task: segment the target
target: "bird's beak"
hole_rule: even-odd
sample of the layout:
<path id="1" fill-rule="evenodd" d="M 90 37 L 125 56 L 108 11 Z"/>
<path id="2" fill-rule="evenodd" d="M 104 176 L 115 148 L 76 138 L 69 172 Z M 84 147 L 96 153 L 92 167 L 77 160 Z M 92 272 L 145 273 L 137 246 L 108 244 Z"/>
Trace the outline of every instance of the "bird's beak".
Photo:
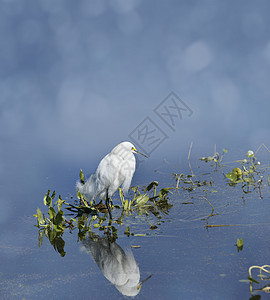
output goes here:
<path id="1" fill-rule="evenodd" d="M 144 154 L 138 151 L 136 151 L 138 150 L 133 147 L 132 150 L 133 151 L 136 153 L 141 155 L 147 158 L 149 157 Z"/>

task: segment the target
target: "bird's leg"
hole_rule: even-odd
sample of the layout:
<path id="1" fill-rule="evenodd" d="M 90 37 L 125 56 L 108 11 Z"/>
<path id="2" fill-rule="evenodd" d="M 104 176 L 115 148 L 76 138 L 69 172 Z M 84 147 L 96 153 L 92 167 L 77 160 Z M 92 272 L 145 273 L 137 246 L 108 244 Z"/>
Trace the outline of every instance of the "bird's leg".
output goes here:
<path id="1" fill-rule="evenodd" d="M 108 189 L 106 192 L 106 206 L 108 210 L 110 218 L 111 219 L 112 219 L 111 208 L 110 210 L 109 202 Z"/>

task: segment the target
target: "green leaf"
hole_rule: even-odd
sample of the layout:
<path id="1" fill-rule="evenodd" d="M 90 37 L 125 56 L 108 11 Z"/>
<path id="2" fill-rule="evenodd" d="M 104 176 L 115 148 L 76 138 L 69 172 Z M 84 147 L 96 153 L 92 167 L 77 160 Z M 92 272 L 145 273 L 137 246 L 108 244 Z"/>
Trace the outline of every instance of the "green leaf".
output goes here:
<path id="1" fill-rule="evenodd" d="M 60 225 L 62 223 L 63 219 L 64 212 L 60 210 L 56 215 L 55 217 L 54 224 L 56 225 Z"/>
<path id="2" fill-rule="evenodd" d="M 141 195 L 137 197 L 136 202 L 137 200 L 137 205 L 142 206 L 147 203 L 148 199 L 149 201 L 149 197 L 146 193 L 145 195 Z"/>
<path id="3" fill-rule="evenodd" d="M 146 188 L 145 191 L 150 191 L 153 187 L 158 186 L 158 182 L 156 181 L 151 182 Z"/>
<path id="4" fill-rule="evenodd" d="M 53 207 L 50 207 L 48 211 L 49 216 L 51 220 L 53 220 L 56 214 L 56 213 Z"/>
<path id="5" fill-rule="evenodd" d="M 130 236 L 130 227 L 128 226 L 125 231 L 124 234 L 127 234 L 125 235 Z"/>
<path id="6" fill-rule="evenodd" d="M 82 169 L 80 169 L 80 180 L 82 184 L 86 184 L 85 183 L 84 175 Z"/>
<path id="7" fill-rule="evenodd" d="M 164 188 L 160 190 L 158 195 L 160 199 L 161 198 L 162 199 L 163 198 L 169 193 L 169 189 L 168 188 Z"/>
<path id="8" fill-rule="evenodd" d="M 82 194 L 82 197 L 80 199 L 83 204 L 86 208 L 89 208 L 90 206 L 89 207 L 88 203 L 86 199 L 85 200 Z"/>
<path id="9" fill-rule="evenodd" d="M 54 190 L 51 196 L 51 199 L 55 199 L 54 198 L 56 194 Z"/>
<path id="10" fill-rule="evenodd" d="M 41 211 L 38 207 L 37 209 L 37 216 L 39 225 L 46 223 L 45 222 L 42 215 Z"/>
<path id="11" fill-rule="evenodd" d="M 228 151 L 228 150 L 224 148 L 221 150 L 225 153 L 229 152 Z"/>
<path id="12" fill-rule="evenodd" d="M 77 224 L 77 220 L 74 218 L 70 218 L 70 220 Z"/>
<path id="13" fill-rule="evenodd" d="M 60 212 L 63 203 L 66 201 L 64 199 L 63 201 L 60 194 L 57 201 L 58 212 L 59 210 Z"/>
<path id="14" fill-rule="evenodd" d="M 61 256 L 62 257 L 64 257 L 66 253 L 64 250 L 65 242 L 61 237 L 57 236 L 53 241 L 53 245 L 55 249 Z"/>
<path id="15" fill-rule="evenodd" d="M 56 231 L 52 230 L 48 230 L 48 237 L 51 244 L 53 245 L 54 240 L 57 234 Z"/>
<path id="16" fill-rule="evenodd" d="M 138 189 L 138 186 L 135 186 L 131 188 L 134 193 L 136 193 Z"/>
<path id="17" fill-rule="evenodd" d="M 240 178 L 242 174 L 242 170 L 239 168 L 234 168 L 233 171 L 237 177 L 238 178 Z"/>
<path id="18" fill-rule="evenodd" d="M 237 240 L 237 247 L 239 248 L 243 247 L 243 242 L 242 238 L 238 239 Z"/>
<path id="19" fill-rule="evenodd" d="M 58 225 L 54 225 L 53 229 L 58 233 L 58 234 L 63 232 L 64 230 L 63 226 L 62 225 L 62 224 Z"/>
<path id="20" fill-rule="evenodd" d="M 45 227 L 44 233 L 47 238 L 49 239 L 49 231 L 50 231 L 48 227 Z"/>
<path id="21" fill-rule="evenodd" d="M 39 247 L 42 245 L 44 233 L 44 230 L 39 230 L 39 238 L 38 236 L 39 243 Z"/>
<path id="22" fill-rule="evenodd" d="M 226 177 L 232 181 L 237 181 L 237 177 L 235 173 L 236 172 L 230 172 L 224 175 L 226 176 Z"/>
<path id="23" fill-rule="evenodd" d="M 125 209 L 123 210 L 127 210 L 129 202 L 129 201 L 127 198 L 124 202 L 123 208 Z"/>
<path id="24" fill-rule="evenodd" d="M 44 198 L 44 205 L 50 207 L 51 207 L 52 203 L 52 200 L 50 196 L 50 190 L 48 190 L 48 191 Z"/>
<path id="25" fill-rule="evenodd" d="M 121 201 L 123 207 L 124 207 L 124 203 L 125 201 L 123 192 L 122 188 L 119 187 L 119 194 Z"/>
<path id="26" fill-rule="evenodd" d="M 79 191 L 78 189 L 77 191 L 77 197 L 80 201 L 81 198 L 83 198 L 83 196 Z"/>
<path id="27" fill-rule="evenodd" d="M 137 194 L 137 192 L 140 194 L 138 190 L 138 186 L 133 187 L 131 188 L 134 193 L 134 194 L 132 202 L 134 202 L 136 198 Z"/>

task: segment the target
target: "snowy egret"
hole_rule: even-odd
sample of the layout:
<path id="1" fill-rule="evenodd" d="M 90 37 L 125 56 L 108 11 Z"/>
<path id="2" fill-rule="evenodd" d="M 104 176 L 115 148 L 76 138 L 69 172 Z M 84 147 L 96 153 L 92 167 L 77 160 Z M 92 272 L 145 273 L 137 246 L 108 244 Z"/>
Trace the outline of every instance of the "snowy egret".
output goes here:
<path id="1" fill-rule="evenodd" d="M 82 182 L 77 182 L 77 188 L 89 201 L 94 200 L 98 198 L 101 200 L 105 199 L 107 208 L 109 213 L 110 219 L 112 219 L 111 211 L 109 205 L 109 198 L 115 193 L 117 189 L 121 186 L 124 192 L 126 194 L 130 186 L 131 182 L 135 169 L 136 162 L 134 153 L 142 154 L 140 155 L 147 157 L 146 155 L 137 151 L 133 144 L 129 142 L 123 142 L 118 144 L 114 149 L 101 160 L 95 173 L 91 175 L 85 184 L 80 183 Z"/>

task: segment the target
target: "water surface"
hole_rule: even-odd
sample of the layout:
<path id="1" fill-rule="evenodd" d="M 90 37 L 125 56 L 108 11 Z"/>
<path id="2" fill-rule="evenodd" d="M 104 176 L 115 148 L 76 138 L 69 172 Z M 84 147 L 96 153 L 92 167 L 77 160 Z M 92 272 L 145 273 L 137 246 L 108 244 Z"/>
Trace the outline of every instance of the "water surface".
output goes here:
<path id="1" fill-rule="evenodd" d="M 50 298 L 71 299 L 78 297 L 85 299 L 121 299 L 123 291 L 109 278 L 112 266 L 98 260 L 90 251 L 97 251 L 108 258 L 98 244 L 101 240 L 104 245 L 125 258 L 134 256 L 133 267 L 138 265 L 134 281 L 143 280 L 152 275 L 138 291 L 137 299 L 215 299 L 250 299 L 249 283 L 244 281 L 248 276 L 248 268 L 253 265 L 263 265 L 268 263 L 269 253 L 268 249 L 269 239 L 267 238 L 270 225 L 268 214 L 269 208 L 269 187 L 265 176 L 262 188 L 262 199 L 257 189 L 245 195 L 240 185 L 230 187 L 227 180 L 220 171 L 216 172 L 208 163 L 194 161 L 193 168 L 197 180 L 212 181 L 212 185 L 197 187 L 193 192 L 181 189 L 170 194 L 168 201 L 173 205 L 167 214 L 163 214 L 160 220 L 151 214 L 147 216 L 139 216 L 135 213 L 124 219 L 123 225 L 114 224 L 117 230 L 118 239 L 111 244 L 105 239 L 109 238 L 101 231 L 93 231 L 99 238 L 78 241 L 76 230 L 70 233 L 67 229 L 63 236 L 65 243 L 65 256 L 61 257 L 45 237 L 42 246 L 38 248 L 38 229 L 34 227 L 35 221 L 31 215 L 23 212 L 2 234 L 1 245 L 1 276 L 0 291 L 3 299 L 41 299 Z M 149 183 L 150 178 L 159 181 L 159 187 L 175 186 L 176 182 L 172 174 L 178 171 L 176 167 L 166 163 L 156 170 L 139 178 L 143 182 Z M 42 196 L 31 209 L 34 212 L 38 206 L 45 212 Z M 244 245 L 241 251 L 236 246 L 236 240 L 242 237 Z M 206 189 L 208 201 L 214 206 L 214 213 L 204 198 Z M 127 236 L 123 233 L 128 225 L 133 235 Z M 207 227 L 207 225 L 232 225 L 224 227 Z M 116 209 L 112 211 L 115 218 L 121 213 Z M 192 172 L 188 169 L 180 171 L 188 175 Z M 265 284 L 261 282 L 253 287 L 260 288 Z M 121 203 L 116 195 L 114 199 L 115 204 Z M 157 229 L 151 230 L 150 225 L 157 225 Z M 254 279 L 259 279 L 255 270 Z M 263 298 L 267 296 L 261 292 Z"/>

